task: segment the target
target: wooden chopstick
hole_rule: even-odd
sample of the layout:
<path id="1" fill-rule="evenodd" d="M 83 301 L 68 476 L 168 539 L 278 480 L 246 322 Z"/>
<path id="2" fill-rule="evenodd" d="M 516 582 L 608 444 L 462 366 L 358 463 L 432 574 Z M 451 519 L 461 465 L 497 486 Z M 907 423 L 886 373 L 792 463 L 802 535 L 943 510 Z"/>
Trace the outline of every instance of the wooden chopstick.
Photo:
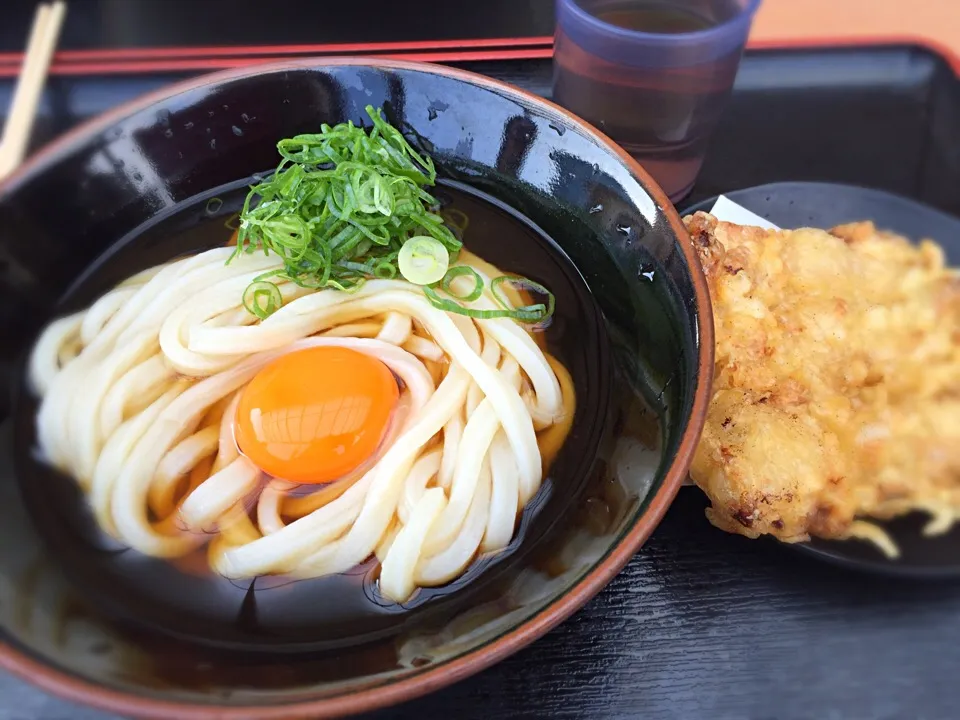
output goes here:
<path id="1" fill-rule="evenodd" d="M 58 40 L 66 9 L 65 0 L 57 0 L 53 4 L 43 3 L 36 10 L 27 49 L 0 144 L 0 179 L 6 177 L 23 161 L 47 74 Z"/>

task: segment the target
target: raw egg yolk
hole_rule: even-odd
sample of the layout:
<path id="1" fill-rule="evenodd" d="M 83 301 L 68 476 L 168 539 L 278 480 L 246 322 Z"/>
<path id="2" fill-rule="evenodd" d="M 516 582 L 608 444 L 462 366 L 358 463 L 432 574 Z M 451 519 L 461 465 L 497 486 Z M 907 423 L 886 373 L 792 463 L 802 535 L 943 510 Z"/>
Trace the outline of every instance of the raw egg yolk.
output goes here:
<path id="1" fill-rule="evenodd" d="M 389 368 L 376 358 L 343 347 L 317 347 L 292 352 L 277 359 L 263 368 L 242 391 L 235 421 L 236 440 L 240 451 L 267 474 L 296 483 L 325 483 L 338 479 L 367 461 L 377 450 L 384 436 L 399 398 L 398 383 Z"/>

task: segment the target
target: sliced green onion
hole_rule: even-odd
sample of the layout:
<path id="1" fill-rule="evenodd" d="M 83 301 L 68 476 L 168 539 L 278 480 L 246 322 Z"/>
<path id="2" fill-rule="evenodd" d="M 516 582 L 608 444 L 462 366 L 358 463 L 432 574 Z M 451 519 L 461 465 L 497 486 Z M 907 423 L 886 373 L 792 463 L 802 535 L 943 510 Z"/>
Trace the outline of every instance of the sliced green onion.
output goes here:
<path id="1" fill-rule="evenodd" d="M 279 309 L 282 303 L 282 296 L 278 286 L 270 281 L 253 281 L 246 289 L 243 296 L 244 307 L 250 312 L 262 320 L 268 317 Z"/>
<path id="2" fill-rule="evenodd" d="M 522 276 L 510 275 L 503 275 L 491 280 L 491 293 L 496 301 L 502 308 L 511 309 L 510 305 L 502 293 L 501 284 L 506 283 L 518 290 L 525 290 L 546 296 L 547 300 L 546 306 L 542 303 L 537 303 L 515 309 L 524 313 L 540 313 L 540 317 L 532 321 L 538 323 L 547 321 L 553 315 L 555 308 L 555 296 L 543 285 Z"/>
<path id="3" fill-rule="evenodd" d="M 426 188 L 436 184 L 437 172 L 431 157 L 417 153 L 399 130 L 387 123 L 379 109 L 365 108 L 373 127 L 366 128 L 347 122 L 332 126 L 321 123 L 320 132 L 283 139 L 276 146 L 282 159 L 272 176 L 258 180 L 250 189 L 239 216 L 236 251 L 229 258 L 258 251 L 279 256 L 283 267 L 255 278 L 243 294 L 243 305 L 261 320 L 281 307 L 283 297 L 272 278 L 312 289 L 328 288 L 354 293 L 368 278 L 395 278 L 399 272 L 406 280 L 423 286 L 425 295 L 436 308 L 480 319 L 506 317 L 525 322 L 543 322 L 553 314 L 554 298 L 544 287 L 523 278 L 509 277 L 509 282 L 547 296 L 548 302 L 511 309 L 496 290 L 505 278 L 493 280 L 493 294 L 502 309 L 474 309 L 464 306 L 480 299 L 484 289 L 483 277 L 468 266 L 449 267 L 459 254 L 469 217 L 455 208 L 444 208 Z M 471 276 L 475 282 L 469 292 L 455 292 L 452 285 L 460 276 Z M 206 209 L 217 213 L 223 203 L 213 198 Z"/>
<path id="4" fill-rule="evenodd" d="M 416 236 L 407 240 L 400 249 L 397 259 L 399 270 L 403 277 L 410 282 L 419 285 L 429 285 L 443 279 L 447 274 L 449 262 L 449 252 L 442 242 L 432 237 L 426 236 Z"/>
<path id="5" fill-rule="evenodd" d="M 398 271 L 396 266 L 391 261 L 382 261 L 375 266 L 373 274 L 376 278 L 383 279 L 391 279 L 395 278 Z"/>
<path id="6" fill-rule="evenodd" d="M 456 266 L 447 271 L 442 280 L 441 287 L 446 293 L 463 302 L 472 302 L 480 298 L 482 294 L 484 286 L 483 279 L 476 270 L 469 266 Z M 474 281 L 474 287 L 471 292 L 463 295 L 459 295 L 452 290 L 451 285 L 459 276 L 471 275 Z"/>
<path id="7" fill-rule="evenodd" d="M 510 318 L 523 322 L 529 322 L 533 323 L 541 321 L 546 307 L 542 305 L 516 310 L 477 309 L 467 307 L 456 301 L 439 296 L 433 287 L 424 285 L 424 292 L 431 304 L 438 309 L 478 319 Z"/>

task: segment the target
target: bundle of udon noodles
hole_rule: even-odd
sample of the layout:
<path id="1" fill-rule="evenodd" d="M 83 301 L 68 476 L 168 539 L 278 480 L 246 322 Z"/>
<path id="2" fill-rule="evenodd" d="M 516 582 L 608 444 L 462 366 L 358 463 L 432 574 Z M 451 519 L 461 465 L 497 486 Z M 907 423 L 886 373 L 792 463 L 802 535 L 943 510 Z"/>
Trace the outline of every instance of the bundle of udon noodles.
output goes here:
<path id="1" fill-rule="evenodd" d="M 569 432 L 575 403 L 571 379 L 562 365 L 543 351 L 541 340 L 513 319 L 474 319 L 434 308 L 418 286 L 397 280 L 369 280 L 352 294 L 332 289 L 313 291 L 288 282 L 279 284 L 284 306 L 262 321 L 242 306 L 243 291 L 256 277 L 280 265 L 274 255 L 244 254 L 225 265 L 233 250 L 223 247 L 156 267 L 130 278 L 82 312 L 55 321 L 40 338 L 30 362 L 31 379 L 42 400 L 38 418 L 39 445 L 49 462 L 75 478 L 86 494 L 100 527 L 119 541 L 152 557 L 175 558 L 192 552 L 205 543 L 211 569 L 230 579 L 282 573 L 304 578 L 344 572 L 375 555 L 381 561 L 380 586 L 384 595 L 400 603 L 418 587 L 443 585 L 462 572 L 478 553 L 499 551 L 511 541 L 519 512 L 538 490 L 545 468 Z M 298 494 L 285 479 L 267 477 L 238 451 L 232 430 L 239 392 L 264 365 L 287 352 L 323 345 L 344 346 L 380 359 L 400 380 L 404 413 L 372 468 Z M 500 272 L 464 250 L 458 264 L 471 264 L 489 289 L 468 307 L 493 308 L 489 278 Z M 506 296 L 517 307 L 522 299 L 511 287 Z"/>

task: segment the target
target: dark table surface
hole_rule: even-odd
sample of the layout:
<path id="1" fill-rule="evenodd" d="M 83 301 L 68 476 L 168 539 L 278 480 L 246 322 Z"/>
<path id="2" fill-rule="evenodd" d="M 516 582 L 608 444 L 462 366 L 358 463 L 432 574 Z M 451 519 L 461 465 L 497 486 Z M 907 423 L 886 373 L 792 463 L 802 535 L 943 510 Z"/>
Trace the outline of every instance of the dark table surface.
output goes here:
<path id="1" fill-rule="evenodd" d="M 712 720 L 946 719 L 956 717 L 960 691 L 957 680 L 960 654 L 960 584 L 909 584 L 858 576 L 810 560 L 773 543 L 755 542 L 714 531 L 702 517 L 703 501 L 697 489 L 685 488 L 650 541 L 608 588 L 572 618 L 538 642 L 482 674 L 423 699 L 377 714 L 376 718 L 441 718 L 478 719 L 524 717 L 581 718 L 708 718 Z M 0 720 L 106 720 L 109 716 L 53 699 L 9 676 L 0 676 Z"/>
<path id="2" fill-rule="evenodd" d="M 538 36 L 553 34 L 554 15 L 553 0 L 484 0 L 477 2 L 449 2 L 442 0 L 420 0 L 415 4 L 396 0 L 364 0 L 362 13 L 351 3 L 317 0 L 285 0 L 281 3 L 269 3 L 262 0 L 69 0 L 60 49 L 84 49 L 181 46 L 186 45 L 214 46 L 340 43 Z M 23 49 L 37 0 L 3 0 L 4 17 L 0 25 L 0 51 Z"/>
<path id="3" fill-rule="evenodd" d="M 533 645 L 482 674 L 410 704 L 374 715 L 378 718 L 643 717 L 778 720 L 949 718 L 960 716 L 960 583 L 911 583 L 857 575 L 815 562 L 775 543 L 730 536 L 713 529 L 703 517 L 704 499 L 697 489 L 685 488 L 649 542 L 610 586 L 571 619 Z M 815 179 L 868 184 L 918 197 L 960 215 L 960 147 L 942 133 L 956 132 L 960 92 L 942 64 L 926 53 L 903 49 L 869 54 L 766 54 L 747 57 L 738 79 L 737 92 L 711 150 L 692 200 L 723 191 L 774 180 Z M 282 24 L 261 23 L 257 29 L 233 19 L 230 8 L 263 6 L 236 0 L 73 0 L 63 46 L 72 48 L 207 44 L 282 43 L 547 34 L 553 25 L 550 2 L 501 0 L 473 5 L 426 3 L 416 22 L 396 9 L 405 3 L 370 1 L 365 8 L 379 20 L 359 28 L 354 20 L 322 19 L 321 3 L 290 2 Z M 40 140 L 129 96 L 178 78 L 174 76 L 53 79 L 45 101 Z M 10 676 L 0 674 L 0 720 L 107 720 L 107 715 L 54 699 Z M 549 62 L 491 64 L 476 68 L 544 93 L 549 92 Z M 0 23 L 0 51 L 16 49 L 24 37 L 33 3 L 5 0 L 6 19 Z M 179 12 L 191 22 L 166 19 L 161 9 Z M 0 85 L 0 108 L 6 105 L 11 87 Z"/>

